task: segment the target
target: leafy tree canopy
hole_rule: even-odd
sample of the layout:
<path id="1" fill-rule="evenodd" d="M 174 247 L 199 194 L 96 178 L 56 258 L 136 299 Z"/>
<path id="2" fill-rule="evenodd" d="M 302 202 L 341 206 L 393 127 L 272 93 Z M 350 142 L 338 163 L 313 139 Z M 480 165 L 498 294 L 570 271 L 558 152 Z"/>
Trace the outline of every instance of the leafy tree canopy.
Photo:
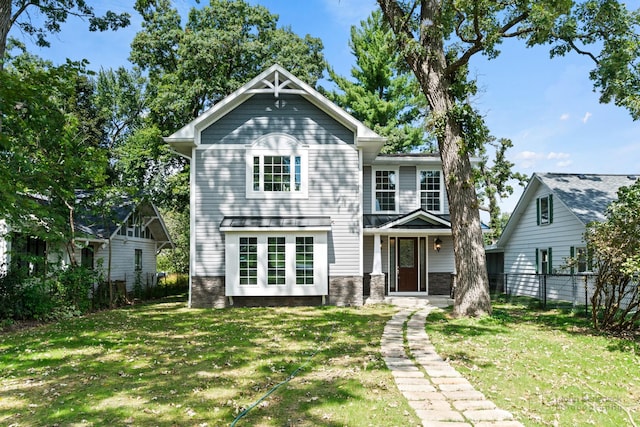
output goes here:
<path id="1" fill-rule="evenodd" d="M 293 33 L 291 29 L 277 26 L 278 17 L 262 6 L 253 6 L 241 0 L 228 1 L 212 0 L 208 6 L 191 9 L 186 24 L 182 27 L 180 15 L 168 0 L 137 0 L 135 8 L 143 16 L 142 30 L 136 35 L 132 44 L 131 61 L 143 70 L 148 71 L 150 79 L 150 103 L 151 119 L 165 132 L 171 132 L 179 128 L 222 99 L 274 63 L 279 63 L 312 85 L 321 77 L 325 65 L 320 40 L 307 35 L 302 38 Z"/>
<path id="2" fill-rule="evenodd" d="M 102 135 L 100 118 L 91 101 L 93 87 L 86 72 L 84 63 L 68 62 L 60 67 L 25 53 L 12 59 L 5 70 L 0 73 L 0 109 L 3 113 L 3 130 L 0 134 L 1 157 L 0 166 L 0 179 L 3 184 L 0 190 L 0 214 L 9 224 L 22 230 L 44 231 L 51 237 L 58 236 L 65 239 L 73 236 L 73 214 L 76 188 L 90 189 L 104 185 L 107 156 L 101 147 Z"/>
<path id="3" fill-rule="evenodd" d="M 360 27 L 351 27 L 351 38 L 349 44 L 356 59 L 356 64 L 351 71 L 351 79 L 339 75 L 329 66 L 329 77 L 338 86 L 340 92 L 331 92 L 323 91 L 327 97 L 378 133 L 387 137 L 388 141 L 382 152 L 397 153 L 416 151 L 432 151 L 433 147 L 424 128 L 426 101 L 415 77 L 396 48 L 393 33 L 384 19 L 381 12 L 377 9 L 365 20 L 360 22 Z"/>
<path id="4" fill-rule="evenodd" d="M 118 14 L 110 10 L 101 16 L 97 15 L 90 3 L 85 0 L 0 0 L 0 69 L 5 52 L 8 34 L 12 27 L 17 26 L 23 33 L 35 37 L 37 46 L 48 47 L 50 44 L 47 38 L 49 34 L 60 32 L 62 24 L 66 22 L 70 15 L 87 19 L 90 31 L 103 31 L 128 26 L 130 22 L 130 15 L 126 13 Z"/>

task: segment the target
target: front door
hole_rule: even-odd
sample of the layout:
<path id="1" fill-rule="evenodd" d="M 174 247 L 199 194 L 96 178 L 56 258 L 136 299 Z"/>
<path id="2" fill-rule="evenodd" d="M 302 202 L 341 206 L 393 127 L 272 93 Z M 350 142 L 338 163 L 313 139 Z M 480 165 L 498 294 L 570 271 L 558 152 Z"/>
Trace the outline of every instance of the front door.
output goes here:
<path id="1" fill-rule="evenodd" d="M 400 237 L 398 240 L 398 292 L 414 292 L 418 291 L 418 249 L 417 238 L 408 238 Z"/>

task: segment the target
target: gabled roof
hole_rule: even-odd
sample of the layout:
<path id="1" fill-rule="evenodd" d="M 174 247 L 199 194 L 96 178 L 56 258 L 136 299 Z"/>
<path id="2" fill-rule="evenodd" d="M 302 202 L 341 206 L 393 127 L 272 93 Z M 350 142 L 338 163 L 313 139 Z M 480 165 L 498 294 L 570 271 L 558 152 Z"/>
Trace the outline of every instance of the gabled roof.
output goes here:
<path id="1" fill-rule="evenodd" d="M 378 153 L 386 140 L 325 97 L 308 84 L 299 79 L 279 65 L 274 64 L 250 81 L 171 135 L 164 138 L 165 142 L 169 143 L 175 151 L 184 156 L 190 157 L 192 148 L 199 145 L 199 135 L 201 131 L 211 125 L 251 97 L 256 94 L 273 94 L 274 98 L 278 98 L 280 94 L 293 94 L 300 95 L 347 128 L 354 132 L 356 146 L 362 149 L 365 154 L 365 161 L 372 161 Z"/>
<path id="2" fill-rule="evenodd" d="M 370 230 L 374 229 L 381 230 L 398 229 L 396 228 L 409 229 L 432 229 L 436 230 L 451 229 L 451 224 L 448 215 L 436 215 L 422 209 L 418 209 L 409 213 L 400 215 L 378 214 L 365 214 L 363 223 L 365 230 Z"/>
<path id="3" fill-rule="evenodd" d="M 513 231 L 527 207 L 532 201 L 540 186 L 544 186 L 554 197 L 554 203 L 559 202 L 563 205 L 584 225 L 594 221 L 604 221 L 606 208 L 613 201 L 617 199 L 617 192 L 621 187 L 632 185 L 637 179 L 638 175 L 608 174 L 579 174 L 557 173 L 534 173 L 516 206 L 496 246 L 502 247 Z"/>
<path id="4" fill-rule="evenodd" d="M 161 247 L 168 246 L 173 247 L 173 243 L 170 237 L 165 224 L 158 210 L 154 204 L 148 201 L 143 201 L 136 206 L 133 200 L 125 196 L 121 197 L 121 201 L 111 209 L 110 217 L 106 222 L 96 214 L 88 203 L 90 199 L 91 193 L 82 191 L 76 191 L 77 205 L 77 209 L 75 217 L 75 226 L 80 238 L 91 240 L 107 240 L 113 237 L 121 227 L 136 210 L 140 212 L 146 226 L 150 229 L 154 239 Z"/>

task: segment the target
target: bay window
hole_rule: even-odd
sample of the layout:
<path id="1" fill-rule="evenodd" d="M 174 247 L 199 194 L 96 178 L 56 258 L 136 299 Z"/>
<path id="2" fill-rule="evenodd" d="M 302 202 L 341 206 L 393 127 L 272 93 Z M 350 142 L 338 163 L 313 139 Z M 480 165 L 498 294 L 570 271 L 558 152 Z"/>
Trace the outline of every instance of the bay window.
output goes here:
<path id="1" fill-rule="evenodd" d="M 247 296 L 324 295 L 328 294 L 327 231 L 293 231 L 287 232 L 270 231 L 227 231 L 225 239 L 226 293 L 231 296 Z"/>

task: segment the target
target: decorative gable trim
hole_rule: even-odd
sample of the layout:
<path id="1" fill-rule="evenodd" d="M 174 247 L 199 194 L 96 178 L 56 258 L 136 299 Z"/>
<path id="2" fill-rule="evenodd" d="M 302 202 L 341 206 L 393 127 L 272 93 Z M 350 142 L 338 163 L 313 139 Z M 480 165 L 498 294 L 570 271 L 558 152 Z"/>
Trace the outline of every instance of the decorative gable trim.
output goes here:
<path id="1" fill-rule="evenodd" d="M 199 133 L 255 94 L 260 93 L 272 93 L 276 98 L 281 94 L 295 94 L 300 95 L 355 133 L 356 145 L 375 145 L 378 152 L 386 140 L 325 97 L 309 85 L 296 77 L 278 64 L 274 64 L 253 79 L 200 115 L 195 119 L 168 137 L 163 139 L 173 146 L 174 142 L 183 144 L 188 141 L 192 141 L 199 146 Z"/>

